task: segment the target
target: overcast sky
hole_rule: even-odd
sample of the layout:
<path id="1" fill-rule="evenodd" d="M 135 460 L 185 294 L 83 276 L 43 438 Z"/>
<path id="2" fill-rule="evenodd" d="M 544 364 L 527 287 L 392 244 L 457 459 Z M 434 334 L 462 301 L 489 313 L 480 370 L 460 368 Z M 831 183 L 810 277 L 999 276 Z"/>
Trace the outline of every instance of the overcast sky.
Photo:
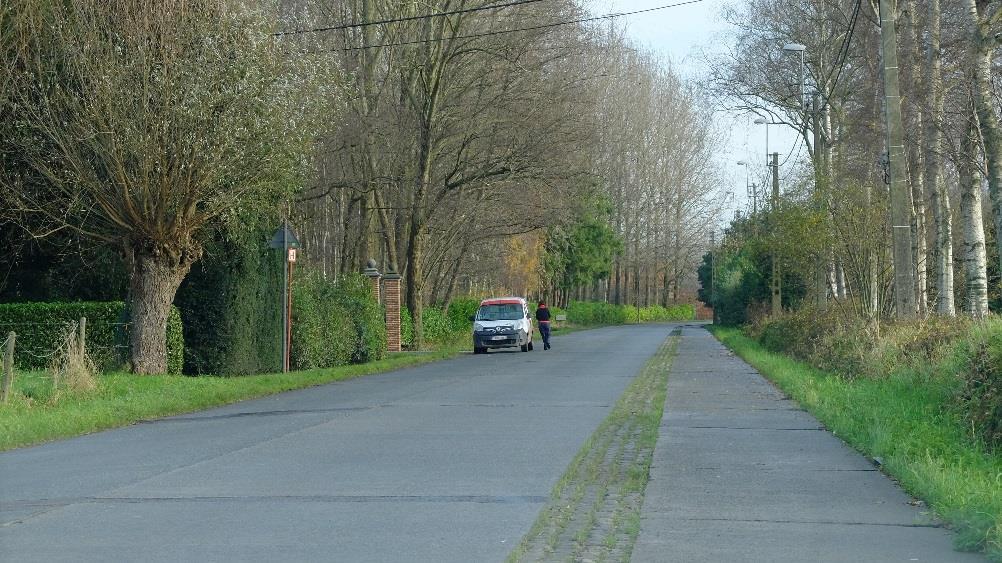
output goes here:
<path id="1" fill-rule="evenodd" d="M 671 63 L 682 76 L 695 77 L 705 72 L 704 62 L 698 53 L 702 50 L 722 51 L 729 41 L 732 29 L 721 17 L 721 11 L 725 4 L 739 4 L 742 0 L 702 0 L 701 2 L 618 18 L 619 22 L 625 25 L 628 33 L 637 43 Z M 721 114 L 716 117 L 721 130 L 730 132 L 724 150 L 716 159 L 724 176 L 731 178 L 726 189 L 735 191 L 737 206 L 751 205 L 745 200 L 746 168 L 736 164 L 739 160 L 761 165 L 750 169 L 751 182 L 767 178 L 767 170 L 765 166 L 766 144 L 765 126 L 751 123 L 755 117 Z M 594 0 L 588 4 L 595 15 L 635 11 L 678 3 L 686 0 Z M 788 127 L 770 126 L 768 152 L 779 152 L 781 164 L 790 152 L 799 150 L 799 158 L 805 158 L 803 147 L 796 143 L 797 134 Z M 780 168 L 781 186 L 784 175 L 792 171 L 796 158 L 791 158 Z"/>

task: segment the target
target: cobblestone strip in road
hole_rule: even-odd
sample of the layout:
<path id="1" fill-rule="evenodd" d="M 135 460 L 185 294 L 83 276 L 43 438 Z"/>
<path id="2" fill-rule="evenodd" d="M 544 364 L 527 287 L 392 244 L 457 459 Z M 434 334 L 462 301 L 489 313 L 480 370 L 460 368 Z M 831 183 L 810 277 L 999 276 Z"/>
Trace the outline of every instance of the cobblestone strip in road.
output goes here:
<path id="1" fill-rule="evenodd" d="M 599 562 L 628 561 L 640 527 L 640 513 L 664 404 L 668 373 L 677 349 L 680 332 L 677 328 L 648 362 L 620 398 L 613 410 L 584 445 L 552 492 L 551 498 L 532 528 L 509 558 L 509 563 L 551 561 Z"/>

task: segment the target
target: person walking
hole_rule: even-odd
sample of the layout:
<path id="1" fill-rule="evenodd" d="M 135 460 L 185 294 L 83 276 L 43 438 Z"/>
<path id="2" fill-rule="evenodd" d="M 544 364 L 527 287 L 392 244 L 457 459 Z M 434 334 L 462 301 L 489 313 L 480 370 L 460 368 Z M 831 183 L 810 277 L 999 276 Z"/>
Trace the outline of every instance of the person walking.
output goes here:
<path id="1" fill-rule="evenodd" d="M 550 312 L 544 301 L 539 301 L 535 314 L 544 346 L 544 350 L 547 350 L 551 348 L 550 341 Z"/>

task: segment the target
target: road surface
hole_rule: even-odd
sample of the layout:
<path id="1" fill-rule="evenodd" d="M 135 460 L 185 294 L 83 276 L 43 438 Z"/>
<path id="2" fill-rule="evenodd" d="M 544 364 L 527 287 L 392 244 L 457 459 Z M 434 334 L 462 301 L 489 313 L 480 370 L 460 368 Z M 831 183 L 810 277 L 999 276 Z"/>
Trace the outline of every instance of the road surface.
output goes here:
<path id="1" fill-rule="evenodd" d="M 289 393 L 212 410 L 0 454 L 0 560 L 26 562 L 37 561 L 412 561 L 459 562 L 502 561 L 531 526 L 559 477 L 632 379 L 673 329 L 668 324 L 600 329 L 555 337 L 550 351 L 491 352 Z"/>

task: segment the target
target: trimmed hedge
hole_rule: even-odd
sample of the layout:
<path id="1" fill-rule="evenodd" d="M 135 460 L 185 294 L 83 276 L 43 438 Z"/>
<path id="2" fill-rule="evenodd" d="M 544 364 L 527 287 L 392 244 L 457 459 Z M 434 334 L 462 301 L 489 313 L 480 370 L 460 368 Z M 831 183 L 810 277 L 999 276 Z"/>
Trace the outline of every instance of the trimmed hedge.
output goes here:
<path id="1" fill-rule="evenodd" d="M 184 320 L 185 342 L 184 372 L 189 374 L 244 375 L 281 371 L 283 258 L 266 244 L 271 230 L 249 228 L 249 233 L 232 233 L 229 237 L 217 236 L 207 241 L 204 257 L 196 263 L 179 288 L 175 301 Z"/>
<path id="2" fill-rule="evenodd" d="M 383 310 L 372 294 L 368 280 L 360 274 L 343 275 L 336 283 L 325 280 L 318 273 L 310 273 L 296 279 L 294 285 L 291 361 L 293 368 L 299 370 L 331 367 L 378 360 L 384 357 L 386 348 L 386 332 Z"/>
<path id="3" fill-rule="evenodd" d="M 587 326 L 598 325 L 613 325 L 642 322 L 665 322 L 691 320 L 695 318 L 695 310 L 692 304 L 685 304 L 675 305 L 667 308 L 658 305 L 640 308 L 638 313 L 638 307 L 631 305 L 616 305 L 604 302 L 587 302 L 573 301 L 568 304 L 566 311 L 568 322 L 579 325 Z"/>
<path id="4" fill-rule="evenodd" d="M 473 298 L 457 298 L 451 302 L 447 312 L 440 306 L 427 306 L 423 308 L 424 338 L 427 343 L 436 344 L 444 344 L 449 343 L 464 335 L 468 335 L 473 328 L 470 319 L 476 312 L 481 300 Z M 411 313 L 406 306 L 401 306 L 401 342 L 403 347 L 411 347 L 413 343 L 413 321 Z"/>
<path id="5" fill-rule="evenodd" d="M 129 345 L 128 318 L 124 302 L 32 303 L 0 304 L 0 339 L 4 339 L 9 331 L 17 333 L 15 352 L 15 364 L 22 369 L 44 369 L 49 365 L 53 351 L 58 348 L 67 325 L 83 317 L 87 318 L 87 351 L 102 369 L 118 369 L 127 362 Z M 168 373 L 181 374 L 184 354 L 184 339 L 180 314 L 176 307 L 172 307 L 168 320 L 167 335 L 168 359 Z"/>
<path id="6" fill-rule="evenodd" d="M 471 329 L 470 317 L 476 313 L 480 300 L 472 298 L 458 298 L 451 303 L 446 314 L 441 307 L 434 306 L 424 307 L 424 335 L 427 342 L 437 344 L 449 342 L 469 333 Z M 551 315 L 567 314 L 567 322 L 581 326 L 616 325 L 637 322 L 638 313 L 635 306 L 610 304 L 605 302 L 588 302 L 572 301 L 565 310 L 551 306 Z M 695 307 L 691 304 L 681 304 L 669 307 L 655 306 L 640 308 L 640 322 L 665 322 L 691 320 L 695 318 Z M 413 344 L 413 320 L 407 307 L 402 307 L 401 338 L 405 347 Z M 530 313 L 534 313 L 536 307 L 530 302 Z"/>

